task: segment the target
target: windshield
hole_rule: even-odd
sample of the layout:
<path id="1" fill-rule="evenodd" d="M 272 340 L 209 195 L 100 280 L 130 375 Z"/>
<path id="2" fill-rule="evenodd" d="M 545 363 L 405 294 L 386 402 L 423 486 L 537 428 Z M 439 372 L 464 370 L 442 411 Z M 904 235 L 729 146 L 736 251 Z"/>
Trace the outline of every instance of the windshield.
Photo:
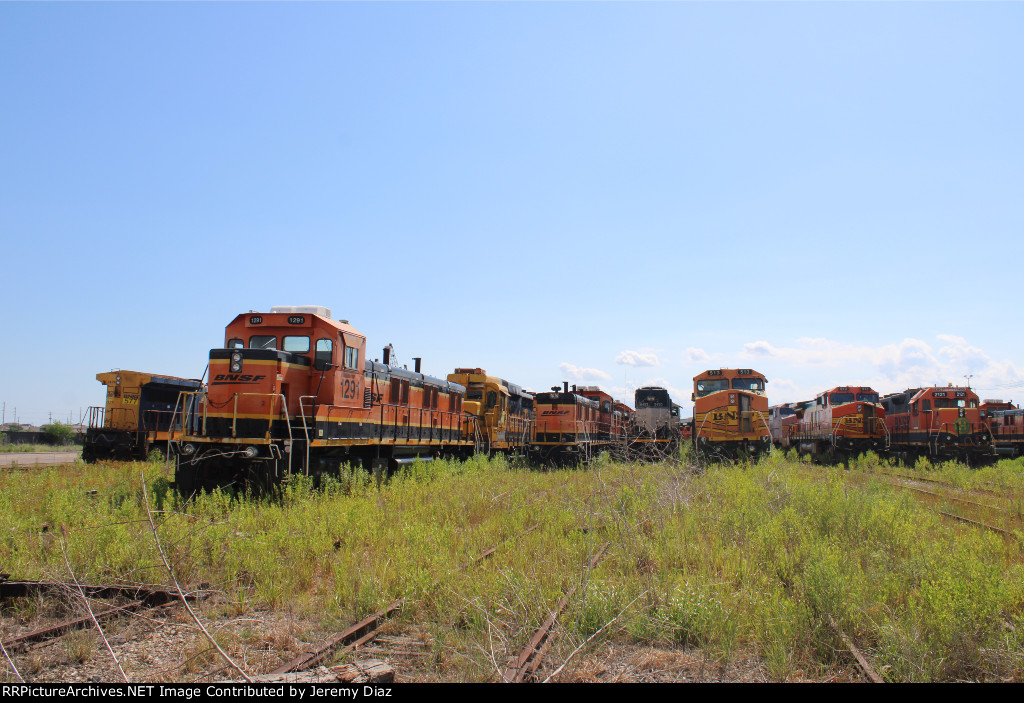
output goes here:
<path id="1" fill-rule="evenodd" d="M 857 401 L 861 402 L 874 403 L 878 403 L 879 401 L 877 393 L 857 393 Z"/>
<path id="2" fill-rule="evenodd" d="M 838 405 L 840 404 L 854 402 L 854 393 L 834 393 L 830 395 L 830 401 L 832 405 Z"/>
<path id="3" fill-rule="evenodd" d="M 704 379 L 696 382 L 696 393 L 698 397 L 702 397 L 716 391 L 728 390 L 729 386 L 729 379 Z"/>
<path id="4" fill-rule="evenodd" d="M 250 339 L 249 347 L 252 349 L 277 349 L 277 340 L 275 336 L 253 335 Z"/>
<path id="5" fill-rule="evenodd" d="M 762 380 L 757 378 L 734 378 L 732 381 L 732 388 L 738 390 L 762 391 L 764 387 Z"/>

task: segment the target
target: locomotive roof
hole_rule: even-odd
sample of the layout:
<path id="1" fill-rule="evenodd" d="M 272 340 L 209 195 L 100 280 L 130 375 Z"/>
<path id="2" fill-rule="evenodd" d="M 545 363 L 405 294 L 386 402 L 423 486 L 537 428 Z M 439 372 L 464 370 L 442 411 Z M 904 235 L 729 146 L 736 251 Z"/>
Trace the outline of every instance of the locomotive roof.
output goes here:
<path id="1" fill-rule="evenodd" d="M 382 375 L 389 374 L 393 378 L 408 380 L 412 386 L 417 387 L 424 385 L 448 389 L 449 391 L 464 392 L 466 387 L 455 382 L 427 375 L 419 372 L 411 371 L 403 367 L 389 366 L 366 358 L 364 365 L 365 371 Z"/>
<path id="2" fill-rule="evenodd" d="M 538 404 L 580 404 L 595 407 L 599 405 L 597 401 L 585 397 L 577 393 L 560 391 L 548 391 L 535 394 L 535 402 Z"/>
<path id="3" fill-rule="evenodd" d="M 912 403 L 924 397 L 935 397 L 936 393 L 951 393 L 961 392 L 966 394 L 964 397 L 971 399 L 977 399 L 977 395 L 974 390 L 968 387 L 950 386 L 936 386 L 921 388 L 909 388 L 903 391 L 887 394 L 881 398 L 882 402 L 887 402 L 898 405 Z"/>
<path id="4" fill-rule="evenodd" d="M 759 378 L 767 382 L 766 377 L 761 373 L 750 368 L 734 369 L 723 368 L 719 369 L 713 369 L 702 372 L 693 378 L 694 381 L 711 378 L 729 378 L 750 377 Z"/>
<path id="5" fill-rule="evenodd" d="M 145 372 L 140 372 L 128 370 L 114 370 L 96 375 L 97 380 L 106 385 L 114 385 L 119 382 L 126 386 L 155 384 L 180 388 L 197 389 L 201 387 L 201 381 L 197 379 L 188 379 L 179 377 L 156 375 Z"/>
<path id="6" fill-rule="evenodd" d="M 484 369 L 478 367 L 474 368 L 457 367 L 449 377 L 453 375 L 481 376 L 488 382 L 499 385 L 501 389 L 511 395 L 532 398 L 534 394 L 518 385 L 501 378 L 489 375 Z M 468 380 L 475 382 L 474 378 Z"/>
<path id="7" fill-rule="evenodd" d="M 873 388 L 869 386 L 838 386 L 822 392 L 825 393 L 843 392 L 862 393 L 871 393 L 875 392 Z M 822 396 L 822 393 L 817 394 Z"/>
<path id="8" fill-rule="evenodd" d="M 330 311 L 326 308 L 322 308 L 314 306 L 295 306 L 287 309 L 280 307 L 272 307 L 269 313 L 254 311 L 237 315 L 228 326 L 229 327 L 243 320 L 245 328 L 278 327 L 289 327 L 289 317 L 312 317 L 344 333 L 355 335 L 365 340 L 365 335 L 349 324 L 347 320 L 334 320 L 330 318 Z M 306 312 L 306 308 L 314 308 L 326 314 L 319 314 L 319 312 Z"/>

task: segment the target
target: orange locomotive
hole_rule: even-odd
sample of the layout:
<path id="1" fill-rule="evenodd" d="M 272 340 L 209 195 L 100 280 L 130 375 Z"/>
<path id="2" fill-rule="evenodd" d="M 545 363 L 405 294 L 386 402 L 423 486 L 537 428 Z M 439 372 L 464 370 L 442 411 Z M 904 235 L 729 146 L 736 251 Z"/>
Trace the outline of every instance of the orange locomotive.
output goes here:
<path id="1" fill-rule="evenodd" d="M 980 406 L 981 416 L 983 420 L 987 421 L 993 432 L 993 439 L 997 453 L 1001 456 L 1015 457 L 1024 455 L 1024 410 L 1017 407 L 1011 402 L 985 399 Z"/>
<path id="2" fill-rule="evenodd" d="M 771 450 L 771 437 L 768 421 L 768 403 L 765 391 L 766 378 L 752 369 L 719 369 L 706 371 L 694 378 L 694 392 L 692 398 L 694 402 L 693 439 L 695 450 L 706 456 L 735 457 L 743 455 L 754 457 Z"/>
<path id="3" fill-rule="evenodd" d="M 294 472 L 308 475 L 337 474 L 343 462 L 385 471 L 418 458 L 428 460 L 436 456 L 469 454 L 473 446 L 472 437 L 464 437 L 462 408 L 465 387 L 420 373 L 417 358 L 415 371 L 391 366 L 391 346 L 384 349 L 383 364 L 366 357 L 366 338 L 345 320 L 331 320 L 329 309 L 318 307 L 274 307 L 270 313 L 239 314 L 226 328 L 225 348 L 210 350 L 207 390 L 179 399 L 178 411 L 185 415 L 184 428 L 171 442 L 176 459 L 176 484 L 182 493 L 234 483 L 268 485 Z"/>
<path id="4" fill-rule="evenodd" d="M 537 393 L 534 397 L 535 413 L 534 433 L 531 449 L 532 458 L 540 462 L 561 465 L 573 464 L 588 461 L 601 447 L 609 445 L 609 440 L 602 436 L 602 408 L 601 401 L 588 398 L 578 392 L 575 385 L 570 391 L 568 382 L 563 382 L 563 389 L 553 386 L 550 392 Z M 605 426 L 611 428 L 610 419 Z"/>
<path id="5" fill-rule="evenodd" d="M 951 384 L 947 387 L 915 388 L 885 396 L 881 401 L 886 413 L 885 419 L 891 442 L 891 452 L 906 461 L 925 454 L 934 459 L 959 459 L 969 462 L 983 461 L 994 456 L 993 435 L 986 419 L 982 418 L 977 394 L 968 387 L 955 387 Z"/>
<path id="6" fill-rule="evenodd" d="M 598 402 L 598 417 L 597 436 L 599 440 L 613 442 L 622 440 L 628 432 L 632 416 L 632 410 L 596 386 L 583 386 L 576 389 L 576 392 L 585 397 Z"/>
<path id="7" fill-rule="evenodd" d="M 881 451 L 888 448 L 888 435 L 885 423 L 885 412 L 875 391 L 869 387 L 857 386 L 841 386 L 818 394 L 814 400 L 772 407 L 769 413 L 774 442 L 782 448 L 795 447 L 802 453 L 843 458 L 857 455 L 869 450 Z"/>

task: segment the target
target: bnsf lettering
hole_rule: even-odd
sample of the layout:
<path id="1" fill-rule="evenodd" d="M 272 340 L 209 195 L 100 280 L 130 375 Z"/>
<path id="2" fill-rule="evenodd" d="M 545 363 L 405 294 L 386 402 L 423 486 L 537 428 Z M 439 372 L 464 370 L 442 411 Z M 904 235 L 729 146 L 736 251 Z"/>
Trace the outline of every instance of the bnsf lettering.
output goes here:
<path id="1" fill-rule="evenodd" d="M 218 374 L 213 379 L 215 383 L 227 383 L 231 382 L 244 383 L 256 383 L 267 377 L 264 375 L 238 374 Z"/>

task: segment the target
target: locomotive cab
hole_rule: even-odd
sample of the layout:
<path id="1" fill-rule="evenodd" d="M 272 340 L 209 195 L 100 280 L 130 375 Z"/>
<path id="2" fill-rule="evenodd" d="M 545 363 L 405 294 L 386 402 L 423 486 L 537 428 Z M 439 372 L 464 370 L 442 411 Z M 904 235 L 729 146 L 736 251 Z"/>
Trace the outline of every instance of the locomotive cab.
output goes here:
<path id="1" fill-rule="evenodd" d="M 765 391 L 765 376 L 751 369 L 717 369 L 704 372 L 694 378 L 694 424 L 693 441 L 696 449 L 704 455 L 733 457 L 741 455 L 756 456 L 771 450 L 771 434 L 768 422 L 768 403 Z"/>

